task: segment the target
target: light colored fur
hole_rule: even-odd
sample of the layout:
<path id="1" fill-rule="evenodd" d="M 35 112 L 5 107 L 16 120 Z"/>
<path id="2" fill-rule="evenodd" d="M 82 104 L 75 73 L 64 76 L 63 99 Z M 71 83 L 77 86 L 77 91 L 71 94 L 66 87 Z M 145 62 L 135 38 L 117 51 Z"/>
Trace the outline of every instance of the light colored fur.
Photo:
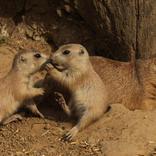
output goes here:
<path id="1" fill-rule="evenodd" d="M 44 93 L 43 89 L 41 88 L 34 88 L 31 79 L 31 75 L 38 71 L 43 63 L 48 59 L 45 55 L 41 54 L 42 57 L 38 59 L 34 58 L 34 54 L 37 53 L 30 50 L 29 51 L 23 52 L 18 53 L 15 57 L 13 63 L 12 68 L 10 71 L 4 78 L 0 79 L 0 120 L 1 124 L 4 121 L 14 113 L 18 110 L 18 108 L 24 105 L 24 101 L 27 100 L 31 99 L 36 96 L 41 95 Z"/>
<path id="2" fill-rule="evenodd" d="M 132 110 L 138 109 L 151 110 L 155 108 L 156 108 L 156 57 L 144 60 L 137 60 L 136 65 L 136 72 L 134 76 L 133 72 L 133 68 L 129 62 L 121 62 L 95 56 L 97 57 L 91 57 L 91 61 L 96 72 L 99 74 L 103 81 L 105 85 L 108 92 L 108 99 L 110 103 L 120 103 L 124 105 L 128 108 Z"/>
<path id="3" fill-rule="evenodd" d="M 87 126 L 89 124 L 95 120 L 96 120 L 107 110 L 108 106 L 107 96 L 107 92 L 103 83 L 101 79 L 98 75 L 94 70 L 90 62 L 88 53 L 86 49 L 81 45 L 77 44 L 68 44 L 63 46 L 62 46 L 53 54 L 52 59 L 52 64 L 54 64 L 54 67 L 48 64 L 47 69 L 52 79 L 59 82 L 62 86 L 68 90 L 70 94 L 70 99 L 68 105 L 69 106 L 65 105 L 67 114 L 72 115 L 74 115 L 78 117 L 78 123 L 65 135 L 64 139 L 70 140 L 71 139 L 81 130 Z M 62 54 L 65 50 L 69 50 L 71 54 L 67 55 Z M 84 54 L 80 54 L 83 50 Z"/>

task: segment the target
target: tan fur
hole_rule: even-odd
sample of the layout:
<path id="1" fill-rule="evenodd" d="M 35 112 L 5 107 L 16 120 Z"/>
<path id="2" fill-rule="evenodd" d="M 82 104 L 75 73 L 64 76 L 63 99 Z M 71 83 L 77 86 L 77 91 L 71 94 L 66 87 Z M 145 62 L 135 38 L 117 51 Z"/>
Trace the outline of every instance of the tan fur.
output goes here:
<path id="1" fill-rule="evenodd" d="M 121 103 L 131 110 L 138 109 L 152 109 L 156 107 L 156 58 L 152 58 L 147 60 L 137 60 L 136 65 L 136 73 L 134 76 L 132 72 L 133 70 L 131 64 L 132 63 L 125 62 L 121 62 L 108 59 L 100 57 L 91 57 L 91 61 L 97 73 L 99 74 L 103 81 L 106 86 L 106 88 L 108 92 L 108 98 L 109 102 L 114 103 Z"/>
<path id="2" fill-rule="evenodd" d="M 19 52 L 15 57 L 13 63 L 12 68 L 10 71 L 4 78 L 0 79 L 0 123 L 5 122 L 11 115 L 17 111 L 19 107 L 23 106 L 26 100 L 30 100 L 34 97 L 40 95 L 42 95 L 44 92 L 42 88 L 35 88 L 33 87 L 33 83 L 31 80 L 31 75 L 32 75 L 39 70 L 42 65 L 46 62 L 47 58 L 48 57 L 44 55 L 39 53 L 40 52 L 35 52 L 31 50 L 26 50 L 26 52 Z M 38 53 L 42 56 L 40 58 L 36 58 L 34 55 Z M 31 100 L 32 104 L 34 103 Z"/>
<path id="3" fill-rule="evenodd" d="M 64 105 L 65 110 L 67 114 L 76 115 L 74 116 L 78 117 L 78 122 L 64 137 L 65 140 L 69 140 L 73 138 L 78 132 L 84 128 L 89 124 L 95 120 L 96 120 L 106 111 L 108 107 L 107 94 L 105 87 L 101 79 L 98 75 L 94 70 L 90 62 L 88 53 L 86 49 L 81 45 L 77 44 L 69 44 L 67 45 L 61 46 L 54 54 L 52 57 L 52 63 L 54 66 L 47 65 L 47 69 L 52 79 L 59 82 L 62 86 L 68 90 L 70 94 L 70 98 L 68 106 Z M 65 55 L 62 53 L 66 50 L 70 51 L 70 55 Z"/>

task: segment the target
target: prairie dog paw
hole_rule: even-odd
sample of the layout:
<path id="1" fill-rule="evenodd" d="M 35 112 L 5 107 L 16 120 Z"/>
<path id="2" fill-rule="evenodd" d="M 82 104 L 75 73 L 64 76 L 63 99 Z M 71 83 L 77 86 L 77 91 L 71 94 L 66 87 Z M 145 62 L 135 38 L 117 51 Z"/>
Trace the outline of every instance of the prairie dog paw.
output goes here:
<path id="1" fill-rule="evenodd" d="M 65 141 L 69 142 L 73 140 L 77 134 L 79 130 L 78 129 L 76 126 L 74 127 L 70 130 L 70 131 L 66 133 L 62 136 L 61 140 L 67 142 Z"/>
<path id="2" fill-rule="evenodd" d="M 48 71 L 52 70 L 53 68 L 54 70 L 54 66 L 50 63 L 48 63 L 47 65 L 46 63 L 45 69 Z"/>
<path id="3" fill-rule="evenodd" d="M 67 105 L 65 100 L 62 94 L 58 92 L 54 92 L 56 102 L 60 105 L 64 112 L 69 116 L 71 115 L 71 112 L 68 105 Z"/>
<path id="4" fill-rule="evenodd" d="M 44 95 L 45 92 L 43 88 L 40 88 L 36 89 L 38 95 Z"/>

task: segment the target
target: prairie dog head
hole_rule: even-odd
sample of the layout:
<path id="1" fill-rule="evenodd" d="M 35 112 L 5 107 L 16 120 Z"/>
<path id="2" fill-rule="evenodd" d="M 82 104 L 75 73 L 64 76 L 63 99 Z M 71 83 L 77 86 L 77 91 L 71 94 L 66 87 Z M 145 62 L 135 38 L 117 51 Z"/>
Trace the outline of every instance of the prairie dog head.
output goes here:
<path id="1" fill-rule="evenodd" d="M 61 70 L 59 71 L 69 70 L 73 70 L 71 71 L 78 70 L 82 70 L 87 69 L 90 63 L 89 59 L 89 55 L 86 49 L 86 48 L 79 44 L 67 44 L 62 46 L 51 56 L 52 63 L 56 69 Z"/>
<path id="2" fill-rule="evenodd" d="M 47 61 L 48 57 L 48 56 L 37 51 L 31 50 L 27 50 L 17 53 L 14 59 L 13 64 L 13 69 L 15 69 L 19 71 L 21 71 L 21 73 L 30 75 L 31 74 L 32 74 L 38 71 L 45 62 Z"/>

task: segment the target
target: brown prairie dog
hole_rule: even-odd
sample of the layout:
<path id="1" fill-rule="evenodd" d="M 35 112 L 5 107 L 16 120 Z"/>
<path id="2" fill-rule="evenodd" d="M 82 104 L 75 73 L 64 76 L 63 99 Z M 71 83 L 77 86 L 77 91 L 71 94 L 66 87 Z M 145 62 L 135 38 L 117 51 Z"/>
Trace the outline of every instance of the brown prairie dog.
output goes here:
<path id="1" fill-rule="evenodd" d="M 98 75 L 94 70 L 91 63 L 90 64 L 89 56 L 87 51 L 82 45 L 78 44 L 69 44 L 61 46 L 55 53 L 54 53 L 52 57 L 51 56 L 53 67 L 51 64 L 47 64 L 47 67 L 46 67 L 51 78 L 59 83 L 70 92 L 70 98 L 68 106 L 64 104 L 64 109 L 68 115 L 74 115 L 78 118 L 78 122 L 68 133 L 64 135 L 64 140 L 70 140 L 75 137 L 77 133 L 95 120 L 96 120 L 101 117 L 103 113 L 107 111 L 108 105 L 107 96 L 107 92 L 103 83 L 101 79 Z"/>
<path id="2" fill-rule="evenodd" d="M 139 109 L 150 110 L 156 108 L 156 57 L 144 60 L 137 60 L 136 63 L 136 74 L 138 75 L 132 75 L 132 67 L 130 63 L 131 62 L 121 62 L 95 56 L 97 57 L 91 57 L 91 59 L 93 66 L 95 70 L 101 77 L 103 81 L 106 86 L 108 93 L 108 99 L 110 103 L 120 103 L 124 105 L 128 108 L 132 110 Z"/>
<path id="3" fill-rule="evenodd" d="M 18 110 L 18 108 L 24 105 L 24 102 L 31 102 L 31 104 L 27 106 L 33 111 L 38 108 L 35 108 L 35 104 L 33 103 L 32 98 L 36 96 L 41 95 L 45 92 L 42 88 L 35 88 L 33 87 L 33 83 L 31 80 L 31 76 L 35 73 L 40 70 L 41 66 L 47 61 L 47 56 L 38 52 L 35 52 L 31 50 L 26 50 L 26 52 L 19 52 L 15 57 L 13 61 L 12 67 L 10 71 L 4 78 L 0 79 L 0 123 L 6 123 L 10 122 L 9 117 Z"/>

